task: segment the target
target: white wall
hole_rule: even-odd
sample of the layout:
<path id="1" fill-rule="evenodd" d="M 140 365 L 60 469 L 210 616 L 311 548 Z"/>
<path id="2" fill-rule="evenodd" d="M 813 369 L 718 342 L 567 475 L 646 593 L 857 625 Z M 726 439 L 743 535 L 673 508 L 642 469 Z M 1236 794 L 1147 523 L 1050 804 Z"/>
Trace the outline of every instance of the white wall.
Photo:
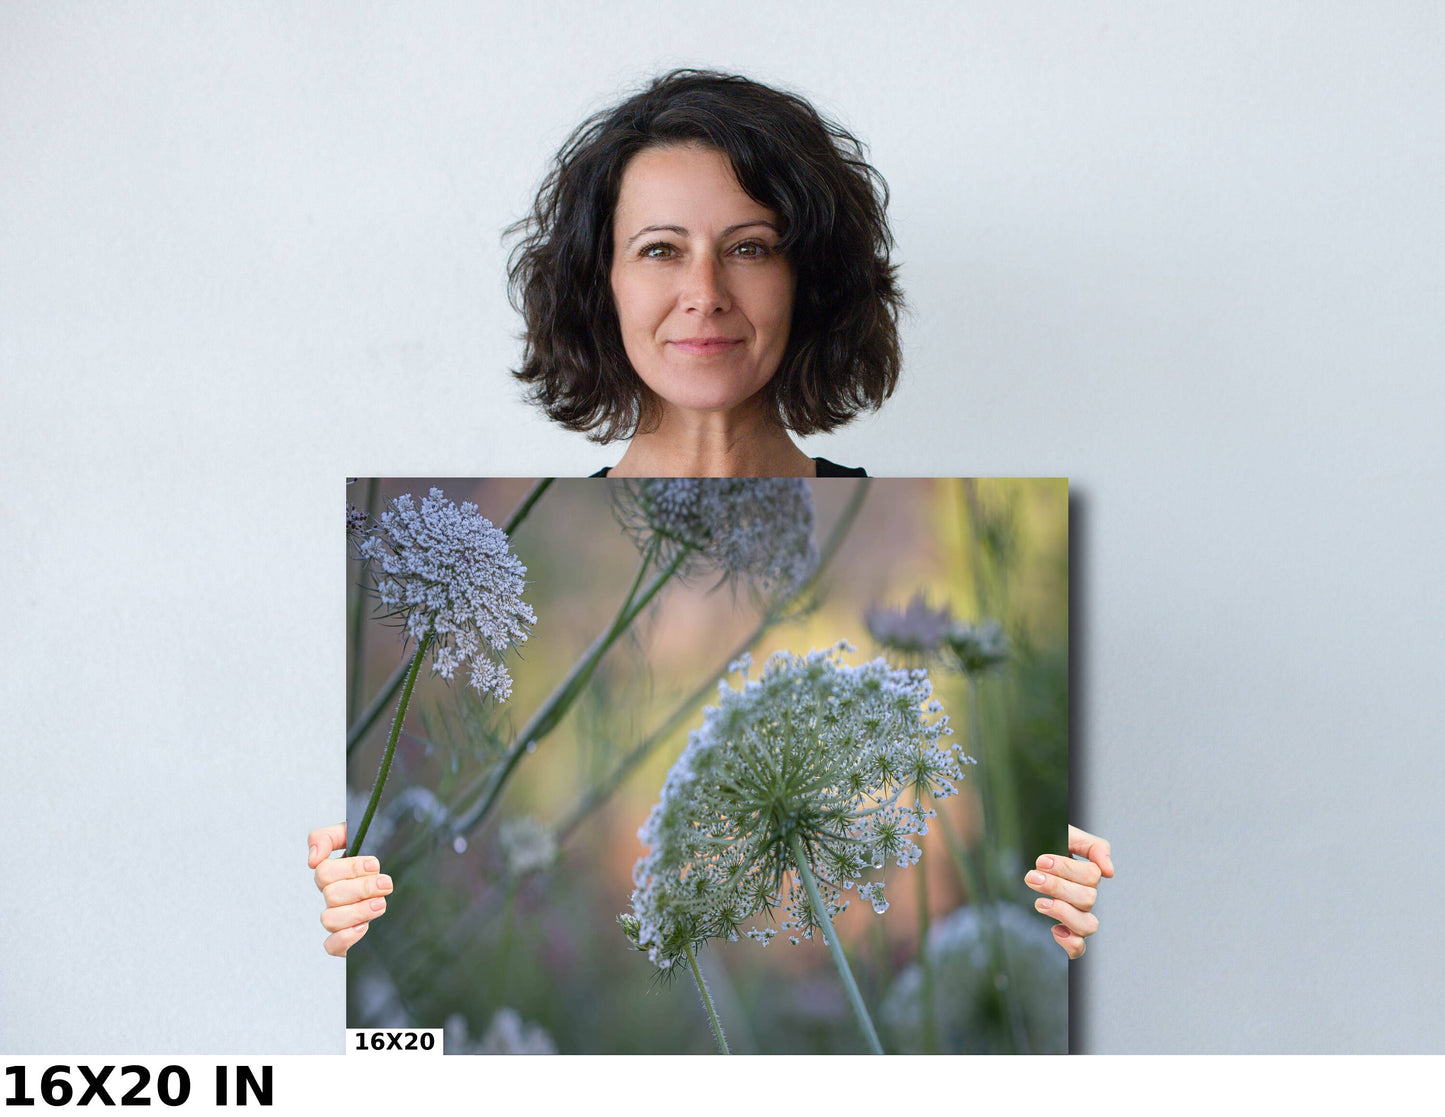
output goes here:
<path id="1" fill-rule="evenodd" d="M 1438 717 L 1445 601 L 1439 589 L 1445 149 L 1444 11 L 1437 4 L 999 3 L 731 5 L 198 4 L 64 5 L 10 2 L 0 10 L 0 560 L 6 573 L 0 832 L 7 875 L 0 924 L 0 1051 L 266 1053 L 340 1050 L 343 968 L 325 956 L 302 847 L 307 828 L 342 815 L 342 607 L 333 526 L 345 474 L 581 475 L 617 457 L 528 413 L 508 379 L 519 324 L 505 302 L 501 229 L 522 214 L 552 152 L 576 121 L 652 73 L 679 63 L 734 69 L 801 91 L 864 137 L 893 191 L 892 215 L 910 304 L 905 384 L 883 413 L 808 448 L 879 474 L 1068 474 L 1076 492 L 1077 823 L 1113 838 L 1119 872 L 1099 907 L 1105 925 L 1077 973 L 1078 1047 L 1098 1051 L 1442 1051 L 1445 968 L 1431 903 L 1445 777 Z"/>

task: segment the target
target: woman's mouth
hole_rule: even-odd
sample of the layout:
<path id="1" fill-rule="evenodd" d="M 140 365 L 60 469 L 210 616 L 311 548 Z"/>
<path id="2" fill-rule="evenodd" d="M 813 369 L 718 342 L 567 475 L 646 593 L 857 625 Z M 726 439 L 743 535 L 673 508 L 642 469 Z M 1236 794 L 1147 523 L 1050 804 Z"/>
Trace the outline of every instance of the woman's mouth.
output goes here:
<path id="1" fill-rule="evenodd" d="M 689 354 L 706 356 L 726 352 L 741 344 L 743 339 L 731 338 L 707 337 L 697 337 L 695 338 L 678 339 L 668 343 L 681 351 Z"/>

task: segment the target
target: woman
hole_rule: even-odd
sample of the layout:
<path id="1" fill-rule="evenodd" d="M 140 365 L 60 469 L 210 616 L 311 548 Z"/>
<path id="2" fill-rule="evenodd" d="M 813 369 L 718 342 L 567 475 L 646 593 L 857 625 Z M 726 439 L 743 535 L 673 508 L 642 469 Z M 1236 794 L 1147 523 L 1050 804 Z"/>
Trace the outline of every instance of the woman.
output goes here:
<path id="1" fill-rule="evenodd" d="M 862 476 L 865 472 L 804 455 L 790 436 L 830 431 L 889 398 L 901 367 L 897 320 L 903 302 L 890 264 L 885 185 L 855 138 L 797 97 L 737 76 L 681 69 L 657 79 L 647 89 L 583 123 L 564 145 L 528 219 L 515 228 L 524 236 L 511 260 L 511 294 L 526 323 L 524 361 L 516 374 L 550 418 L 599 442 L 628 440 L 618 464 L 597 476 Z M 1078 958 L 1099 922 L 1091 913 L 1101 876 L 1113 876 L 1109 842 L 1070 826 L 1068 854 L 1042 855 L 1025 878 L 1069 958 Z M 327 859 L 345 844 L 345 826 L 331 826 L 309 834 L 309 864 L 326 899 L 327 952 L 343 957 L 385 907 L 392 885 L 374 857 Z"/>

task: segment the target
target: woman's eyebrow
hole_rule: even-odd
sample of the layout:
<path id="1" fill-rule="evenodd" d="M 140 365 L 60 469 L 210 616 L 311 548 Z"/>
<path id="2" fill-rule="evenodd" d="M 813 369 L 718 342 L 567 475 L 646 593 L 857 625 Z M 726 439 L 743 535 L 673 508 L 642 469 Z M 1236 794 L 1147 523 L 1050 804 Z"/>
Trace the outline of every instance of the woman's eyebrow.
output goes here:
<path id="1" fill-rule="evenodd" d="M 689 236 L 688 230 L 683 227 L 675 225 L 651 225 L 641 229 L 624 243 L 624 248 L 628 247 L 636 240 L 643 235 L 650 232 L 671 232 L 683 237 Z M 761 219 L 731 225 L 723 230 L 721 236 L 726 237 L 742 229 L 758 226 L 766 227 L 781 235 L 777 227 L 773 222 Z"/>

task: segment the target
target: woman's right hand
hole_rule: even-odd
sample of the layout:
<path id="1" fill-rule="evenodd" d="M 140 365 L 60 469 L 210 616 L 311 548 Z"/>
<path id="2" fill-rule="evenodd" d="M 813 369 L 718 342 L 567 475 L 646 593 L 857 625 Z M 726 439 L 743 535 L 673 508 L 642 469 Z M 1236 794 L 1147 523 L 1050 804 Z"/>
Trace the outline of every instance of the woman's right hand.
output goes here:
<path id="1" fill-rule="evenodd" d="M 326 899 L 326 908 L 321 915 L 321 923 L 330 933 L 324 944 L 327 953 L 341 958 L 365 934 L 371 920 L 385 912 L 387 896 L 393 889 L 391 878 L 381 873 L 378 860 L 374 856 L 330 858 L 331 852 L 346 847 L 346 827 L 344 823 L 314 830 L 308 836 L 309 854 L 308 865 L 315 870 L 315 883 Z"/>

